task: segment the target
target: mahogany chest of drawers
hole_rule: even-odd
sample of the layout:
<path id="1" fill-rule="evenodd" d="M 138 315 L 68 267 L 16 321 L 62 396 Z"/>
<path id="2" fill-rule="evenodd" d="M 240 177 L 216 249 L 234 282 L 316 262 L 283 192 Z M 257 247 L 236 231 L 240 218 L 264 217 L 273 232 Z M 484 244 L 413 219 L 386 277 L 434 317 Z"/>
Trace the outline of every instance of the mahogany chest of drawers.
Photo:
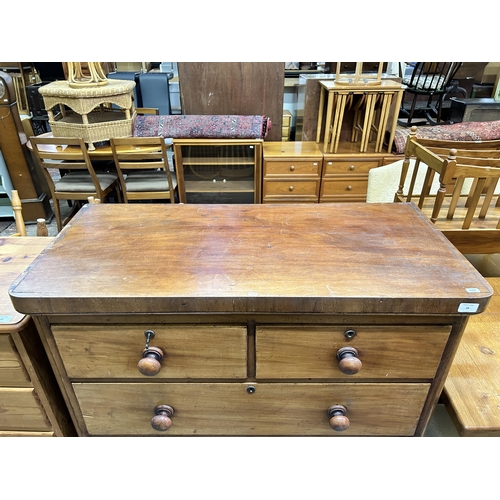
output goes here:
<path id="1" fill-rule="evenodd" d="M 54 242 L 12 286 L 10 292 L 15 308 L 34 317 L 80 436 L 258 435 L 263 436 L 422 436 L 434 408 L 469 315 L 483 312 L 492 294 L 491 286 L 411 204 L 328 204 L 192 205 L 142 204 L 85 206 Z"/>

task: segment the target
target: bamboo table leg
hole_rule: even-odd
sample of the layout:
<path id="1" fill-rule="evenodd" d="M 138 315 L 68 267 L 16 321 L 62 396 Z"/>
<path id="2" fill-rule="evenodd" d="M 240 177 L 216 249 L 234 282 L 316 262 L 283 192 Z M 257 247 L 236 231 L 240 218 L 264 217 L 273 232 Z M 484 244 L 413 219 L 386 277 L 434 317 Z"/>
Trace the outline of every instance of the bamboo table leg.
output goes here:
<path id="1" fill-rule="evenodd" d="M 370 133 L 371 125 L 373 117 L 374 109 L 376 98 L 376 94 L 372 93 L 367 93 L 366 98 L 366 107 L 365 116 L 362 133 L 361 141 L 360 152 L 366 152 L 368 145 Z"/>
<path id="2" fill-rule="evenodd" d="M 394 104 L 393 119 L 392 119 L 390 135 L 388 143 L 388 152 L 391 152 L 395 134 L 399 112 L 401 105 L 402 100 L 404 91 L 404 88 L 396 92 L 396 98 Z"/>
<path id="3" fill-rule="evenodd" d="M 337 152 L 339 140 L 340 138 L 343 120 L 345 108 L 346 103 L 348 95 L 345 93 L 339 93 L 337 105 L 335 109 L 335 113 L 334 126 L 332 132 L 332 140 L 330 144 L 330 152 Z"/>
<path id="4" fill-rule="evenodd" d="M 320 89 L 320 96 L 318 114 L 317 128 L 316 139 L 316 143 L 320 143 L 322 125 L 323 111 L 325 99 L 325 95 L 326 89 L 322 87 Z"/>
<path id="5" fill-rule="evenodd" d="M 390 107 L 393 99 L 394 95 L 393 93 L 383 93 L 383 99 L 377 134 L 375 152 L 382 152 L 383 140 L 388 120 Z"/>
<path id="6" fill-rule="evenodd" d="M 332 128 L 331 130 L 332 122 L 332 115 L 334 106 L 335 96 L 334 92 L 328 92 L 327 109 L 325 124 L 324 140 L 324 144 L 325 150 L 330 142 L 330 133 L 331 137 L 333 143 L 334 135 Z"/>

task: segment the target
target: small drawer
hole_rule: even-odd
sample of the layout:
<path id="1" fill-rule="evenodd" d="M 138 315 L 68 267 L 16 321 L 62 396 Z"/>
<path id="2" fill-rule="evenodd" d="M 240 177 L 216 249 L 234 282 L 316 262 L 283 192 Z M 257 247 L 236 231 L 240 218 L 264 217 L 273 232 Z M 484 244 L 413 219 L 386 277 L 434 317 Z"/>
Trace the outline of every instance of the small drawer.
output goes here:
<path id="1" fill-rule="evenodd" d="M 300 197 L 300 196 L 313 197 L 317 200 L 319 192 L 319 180 L 299 180 L 295 179 L 285 180 L 268 180 L 266 179 L 263 184 L 263 194 L 264 198 L 267 196 Z"/>
<path id="2" fill-rule="evenodd" d="M 153 330 L 156 334 L 150 341 L 150 347 L 158 347 L 163 354 L 158 373 L 152 377 L 156 379 L 175 378 L 247 378 L 247 331 L 245 326 L 188 324 L 163 325 L 107 325 L 53 326 L 52 331 L 69 379 L 88 378 L 149 378 L 138 371 L 137 364 L 141 360 L 146 341 L 145 330 Z"/>
<path id="3" fill-rule="evenodd" d="M 358 197 L 366 197 L 368 186 L 368 179 L 366 178 L 355 179 L 351 178 L 343 178 L 341 179 L 323 179 L 321 191 L 321 196 L 339 196 L 344 195 Z"/>
<path id="4" fill-rule="evenodd" d="M 253 436 L 369 436 L 410 436 L 414 434 L 419 417 L 430 386 L 424 383 L 414 384 L 349 384 L 287 383 L 265 384 L 253 383 L 159 384 L 117 383 L 113 384 L 91 383 L 79 383 L 73 385 L 89 435 L 142 436 L 233 436 L 238 435 Z M 152 426 L 156 406 L 169 405 L 174 411 L 170 418 L 170 429 L 163 431 L 155 430 Z M 333 405 L 341 405 L 345 407 L 348 427 L 342 431 L 333 430 L 330 426 L 328 411 Z"/>
<path id="5" fill-rule="evenodd" d="M 33 388 L 0 388 L 0 430 L 5 431 L 52 431 L 51 426 L 44 411 L 39 403 Z"/>
<path id="6" fill-rule="evenodd" d="M 367 174 L 371 169 L 379 166 L 379 161 L 329 161 L 325 160 L 325 166 L 324 175 L 354 174 Z"/>
<path id="7" fill-rule="evenodd" d="M 349 328 L 337 326 L 298 326 L 260 325 L 256 331 L 256 375 L 258 379 L 310 378 L 337 379 L 355 378 L 372 379 L 430 379 L 434 377 L 451 330 L 450 326 L 362 326 Z M 351 351 L 342 365 L 338 357 L 339 350 L 347 347 L 356 350 L 359 363 L 352 363 L 347 358 L 354 355 Z M 355 367 L 358 371 L 352 375 L 341 372 L 341 366 Z"/>
<path id="8" fill-rule="evenodd" d="M 9 387 L 31 387 L 31 382 L 16 350 L 10 335 L 6 334 L 0 334 L 0 386 Z"/>
<path id="9" fill-rule="evenodd" d="M 291 176 L 320 176 L 321 161 L 264 161 L 264 176 L 271 176 L 275 175 L 284 176 L 282 175 Z"/>

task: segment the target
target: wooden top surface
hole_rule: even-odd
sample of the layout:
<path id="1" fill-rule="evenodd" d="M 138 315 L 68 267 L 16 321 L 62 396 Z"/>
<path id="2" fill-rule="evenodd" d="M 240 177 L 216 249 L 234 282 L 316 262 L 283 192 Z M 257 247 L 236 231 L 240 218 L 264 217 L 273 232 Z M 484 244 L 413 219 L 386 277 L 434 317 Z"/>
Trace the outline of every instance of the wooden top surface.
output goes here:
<path id="1" fill-rule="evenodd" d="M 405 87 L 402 84 L 392 80 L 382 80 L 376 84 L 359 82 L 355 84 L 354 83 L 350 84 L 344 83 L 339 84 L 334 80 L 320 80 L 319 84 L 329 91 L 334 91 L 338 92 L 343 91 L 364 91 L 373 90 L 374 92 L 381 91 L 386 91 L 401 90 Z"/>
<path id="2" fill-rule="evenodd" d="M 282 142 L 264 142 L 263 151 L 264 160 L 272 159 L 277 160 L 291 158 L 312 158 L 320 160 L 322 159 L 323 155 L 317 143 L 310 141 L 301 142 L 297 141 L 284 141 Z"/>
<path id="3" fill-rule="evenodd" d="M 65 153 L 65 155 L 72 154 L 79 158 L 81 154 L 81 150 L 76 146 L 69 146 L 67 145 L 57 146 L 50 144 L 40 144 L 38 150 L 49 153 Z M 90 158 L 99 159 L 113 159 L 113 155 L 111 147 L 108 143 L 104 145 L 99 145 L 93 150 L 86 150 Z M 131 151 L 136 152 L 137 148 L 131 148 L 127 146 L 121 146 L 116 149 L 121 152 L 126 152 Z M 52 132 L 41 134 L 37 137 L 48 138 L 52 138 L 53 136 Z M 33 149 L 32 144 L 28 141 L 26 145 L 29 150 Z M 146 147 L 142 147 L 141 150 L 146 151 L 157 148 Z M 167 149 L 172 145 L 167 144 Z"/>
<path id="4" fill-rule="evenodd" d="M 29 265 L 35 258 L 54 238 L 49 237 L 9 237 L 5 238 L 0 238 L 0 332 L 7 327 L 12 330 L 12 325 L 16 325 L 24 319 L 25 315 L 16 311 L 12 303 L 8 293 L 9 288 L 13 282 Z"/>
<path id="5" fill-rule="evenodd" d="M 120 313 L 189 312 L 322 313 L 457 314 L 461 303 L 477 304 L 477 312 L 482 312 L 492 293 L 490 285 L 456 249 L 412 205 L 403 203 L 393 204 L 341 203 L 337 204 L 239 205 L 107 204 L 85 206 L 10 290 L 17 309 L 30 314 L 56 313 Z"/>
<path id="6" fill-rule="evenodd" d="M 134 89 L 136 85 L 134 81 L 126 80 L 122 80 L 108 79 L 106 85 L 91 86 L 71 87 L 68 81 L 64 80 L 54 81 L 39 87 L 39 93 L 45 97 L 66 97 L 79 99 L 88 98 L 105 97 L 128 93 Z"/>
<path id="7" fill-rule="evenodd" d="M 473 317 L 469 319 L 447 378 L 444 389 L 446 404 L 453 413 L 461 435 L 466 436 L 500 436 L 500 337 L 498 333 L 500 329 L 500 277 L 487 278 L 494 290 L 494 295 L 484 313 L 477 317 Z"/>

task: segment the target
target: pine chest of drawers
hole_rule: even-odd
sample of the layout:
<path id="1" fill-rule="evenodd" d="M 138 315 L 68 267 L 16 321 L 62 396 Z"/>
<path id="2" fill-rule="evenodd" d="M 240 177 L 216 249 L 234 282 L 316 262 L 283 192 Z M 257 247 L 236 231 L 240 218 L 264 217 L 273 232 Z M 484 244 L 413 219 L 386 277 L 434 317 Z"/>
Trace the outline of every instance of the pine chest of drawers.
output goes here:
<path id="1" fill-rule="evenodd" d="M 468 316 L 483 312 L 492 294 L 491 287 L 439 232 L 410 204 L 332 204 L 317 205 L 173 205 L 151 204 L 85 206 L 54 242 L 12 286 L 10 292 L 15 308 L 34 317 L 80 436 L 266 435 L 315 436 L 422 435 L 438 399 Z"/>
<path id="2" fill-rule="evenodd" d="M 15 279 L 52 240 L 52 238 L 34 237 L 9 237 L 0 239 L 0 436 L 70 436 L 76 434 L 71 419 L 32 319 L 28 316 L 21 314 L 14 309 L 8 294 L 9 287 Z"/>
<path id="3" fill-rule="evenodd" d="M 265 142 L 263 146 L 263 192 L 262 199 L 263 203 L 288 203 L 307 202 L 318 203 L 323 162 L 323 155 L 318 146 L 315 142 Z"/>

